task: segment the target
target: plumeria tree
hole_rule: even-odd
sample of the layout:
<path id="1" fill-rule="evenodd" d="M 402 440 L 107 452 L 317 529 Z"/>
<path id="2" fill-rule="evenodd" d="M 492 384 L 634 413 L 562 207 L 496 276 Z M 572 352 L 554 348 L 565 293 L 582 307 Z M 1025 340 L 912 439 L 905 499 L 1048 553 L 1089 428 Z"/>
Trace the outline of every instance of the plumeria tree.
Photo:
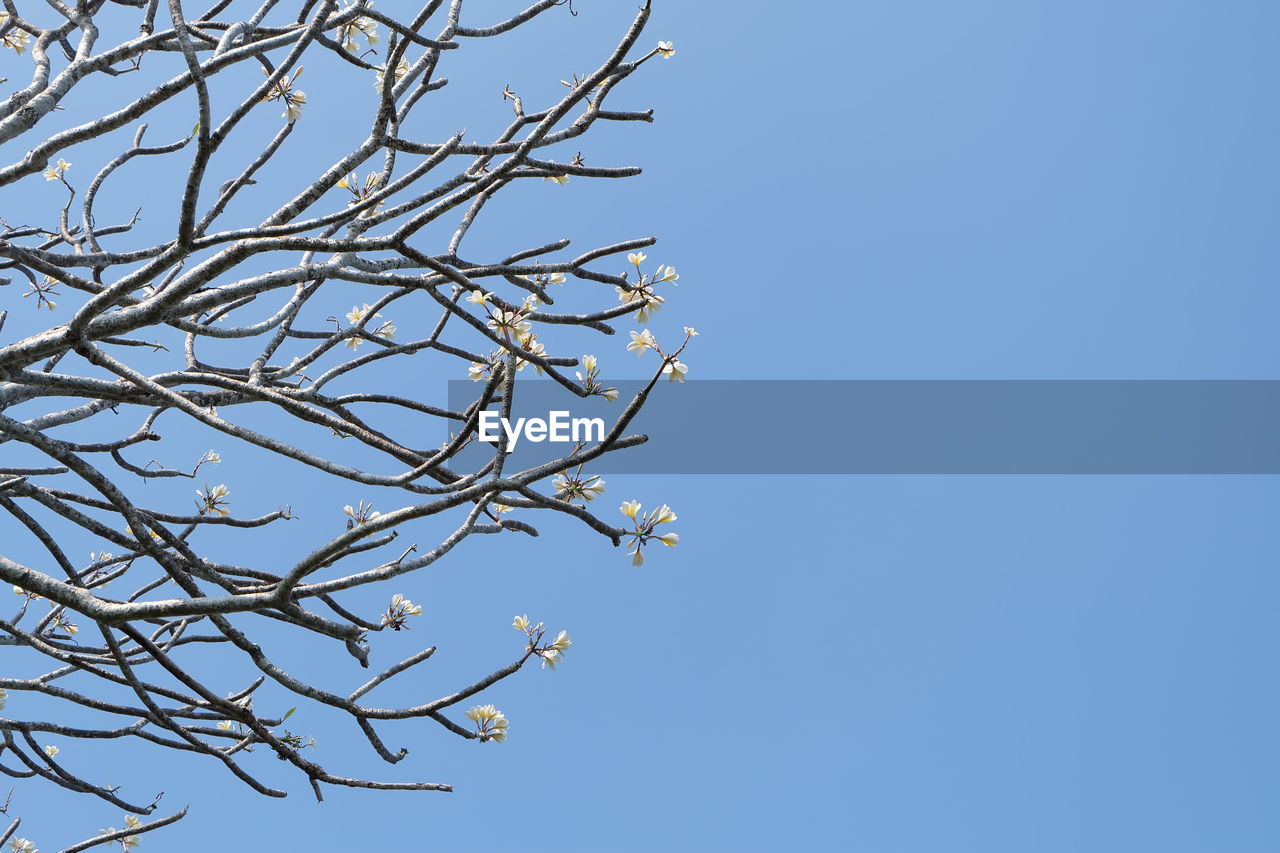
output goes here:
<path id="1" fill-rule="evenodd" d="M 8 646 L 0 691 L 0 771 L 28 786 L 49 784 L 117 806 L 122 822 L 65 850 L 136 845 L 142 835 L 183 817 L 158 810 L 159 796 L 91 777 L 75 746 L 82 739 L 126 739 L 202 760 L 269 798 L 287 794 L 259 777 L 261 755 L 284 761 L 321 799 L 325 786 L 449 792 L 444 781 L 385 782 L 343 774 L 314 760 L 314 739 L 286 727 L 299 707 L 320 704 L 347 715 L 375 755 L 395 765 L 408 753 L 385 745 L 382 728 L 395 721 L 426 722 L 475 743 L 505 741 L 508 719 L 481 694 L 534 660 L 554 669 L 572 645 L 569 633 L 518 615 L 514 660 L 440 697 L 407 707 L 382 707 L 367 696 L 432 657 L 432 647 L 346 686 L 309 679 L 280 664 L 272 644 L 313 644 L 313 655 L 345 654 L 367 668 L 375 634 L 408 629 L 423 610 L 397 587 L 474 536 L 536 536 L 538 512 L 568 516 L 641 562 L 652 544 L 676 545 L 671 508 L 594 511 L 605 487 L 592 462 L 645 440 L 626 431 L 657 382 L 686 376 L 681 355 L 695 331 L 664 345 L 647 329 L 631 330 L 629 350 L 652 358 L 652 377 L 631 399 L 618 399 L 596 356 L 565 352 L 570 326 L 608 342 L 618 322 L 645 324 L 678 281 L 674 267 L 649 265 L 647 236 L 571 253 L 569 239 L 478 257 L 463 247 L 469 230 L 500 192 L 514 184 L 632 176 L 639 168 L 588 165 L 583 154 L 557 155 L 601 123 L 651 122 L 653 112 L 610 108 L 617 88 L 653 60 L 673 57 L 673 45 L 641 41 L 651 10 L 646 1 L 588 73 L 571 75 L 558 99 L 534 107 L 508 85 L 494 101 L 511 116 L 494 138 L 420 138 L 409 116 L 448 82 L 439 72 L 470 41 L 503 36 L 550 12 L 572 27 L 573 0 L 540 0 L 503 21 L 476 21 L 496 5 L 433 0 L 418 6 L 330 0 L 248 5 L 221 0 L 205 11 L 178 0 L 0 0 L 0 37 L 10 93 L 0 106 L 0 183 L 25 199 L 57 197 L 48 221 L 30 221 L 38 204 L 3 211 L 0 263 L 0 579 L 14 591 L 16 615 L 0 620 L 0 644 Z M 554 460 L 516 471 L 502 441 L 464 470 L 458 454 L 476 441 L 479 412 L 495 406 L 507 414 L 529 378 L 553 381 L 572 395 L 612 400 L 616 412 L 603 440 L 575 445 Z M 326 477 L 333 529 L 318 541 L 297 543 L 286 477 L 273 512 L 246 518 L 235 481 L 214 475 L 226 454 L 253 452 Z M 456 410 L 408 392 L 382 393 L 360 379 L 374 368 L 421 376 L 424 360 L 475 382 L 474 402 Z M 275 197 L 256 181 L 302 146 L 329 159 L 297 189 Z M 307 130 L 310 113 L 337 108 L 369 129 L 353 147 Z M 160 227 L 143 227 L 139 215 L 99 222 L 113 192 L 143 207 L 164 196 L 176 213 Z M 319 74 L 361 77 L 364 101 L 327 104 L 303 90 Z M 225 557 L 236 536 L 272 534 L 292 561 Z M 191 506 L 154 501 L 156 480 L 190 482 Z M 73 94 L 87 89 L 100 107 L 84 122 L 65 122 Z M 179 163 L 175 182 L 138 179 L 137 163 Z M 407 548 L 397 538 L 443 518 L 450 532 Z M 448 441 L 424 449 L 421 418 L 448 425 Z M 14 851 L 36 851 L 14 820 L 0 839 Z M 165 432 L 218 449 L 194 454 L 160 441 Z M 382 610 L 369 610 L 364 591 L 384 588 Z M 238 668 L 212 662 L 220 655 L 255 675 L 227 684 Z M 435 315 L 420 335 L 407 319 Z M 592 307 L 564 312 L 575 298 Z"/>

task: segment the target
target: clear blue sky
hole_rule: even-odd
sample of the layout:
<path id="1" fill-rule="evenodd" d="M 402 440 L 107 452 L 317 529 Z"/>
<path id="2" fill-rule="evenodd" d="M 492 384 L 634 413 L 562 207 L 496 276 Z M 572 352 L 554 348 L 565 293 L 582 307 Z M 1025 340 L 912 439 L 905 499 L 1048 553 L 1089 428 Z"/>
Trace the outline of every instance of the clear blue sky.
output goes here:
<path id="1" fill-rule="evenodd" d="M 206 763 L 143 756 L 180 772 L 164 803 L 194 805 L 185 824 L 144 840 L 144 850 L 493 850 L 558 851 L 846 850 L 870 853 L 1175 853 L 1280 850 L 1280 743 L 1277 738 L 1277 480 L 1263 477 L 626 477 L 611 478 L 605 501 L 668 502 L 680 515 L 681 547 L 655 555 L 642 570 L 576 527 L 549 523 L 539 541 L 487 536 L 404 586 L 427 610 L 411 633 L 377 638 L 376 664 L 436 643 L 442 650 L 385 701 L 430 699 L 517 652 L 516 612 L 571 630 L 576 644 L 558 672 L 524 671 L 491 694 L 513 723 L 508 743 L 476 745 L 423 725 L 384 729 L 414 754 L 394 769 L 364 754 L 352 728 L 308 709 L 298 723 L 322 742 L 315 757 L 332 770 L 454 783 L 454 795 L 329 791 L 322 806 L 293 777 L 288 801 L 264 800 Z M 687 353 L 693 376 L 708 378 L 1277 378 L 1279 125 L 1274 86 L 1280 75 L 1280 4 L 1258 1 L 749 2 L 656 0 L 651 39 L 673 39 L 679 55 L 649 68 L 618 95 L 619 105 L 656 108 L 657 124 L 611 128 L 584 150 L 592 164 L 642 164 L 647 173 L 631 181 L 528 186 L 473 233 L 478 255 L 570 235 L 582 246 L 653 232 L 663 238 L 650 257 L 679 266 L 681 287 L 654 324 L 659 332 L 692 323 L 704 334 Z M 634 1 L 577 0 L 578 18 L 556 13 L 492 50 L 457 56 L 432 129 L 484 132 L 506 117 L 495 95 L 509 81 L 532 103 L 599 52 L 633 15 Z M 67 798 L 24 785 L 28 838 L 59 837 Z M 225 448 L 221 477 L 241 493 L 275 493 L 270 476 Z M 308 67 L 308 121 L 342 124 L 339 93 Z M 151 786 L 108 749 L 75 744 L 141 793 Z M 354 686 L 363 673 L 345 659 L 302 662 Z M 89 829 L 120 823 L 115 811 L 80 801 Z M 603 364 L 635 369 L 616 339 Z M 519 4 L 487 2 L 480 24 Z M 495 102 L 455 115 L 476 93 Z"/>

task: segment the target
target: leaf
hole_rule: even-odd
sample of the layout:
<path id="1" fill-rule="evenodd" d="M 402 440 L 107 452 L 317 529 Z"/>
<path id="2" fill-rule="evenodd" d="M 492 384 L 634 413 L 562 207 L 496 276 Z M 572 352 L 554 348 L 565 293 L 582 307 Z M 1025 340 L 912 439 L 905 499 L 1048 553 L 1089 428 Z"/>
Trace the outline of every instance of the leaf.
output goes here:
<path id="1" fill-rule="evenodd" d="M 297 709 L 295 706 L 285 713 L 281 719 L 282 723 L 290 717 Z"/>

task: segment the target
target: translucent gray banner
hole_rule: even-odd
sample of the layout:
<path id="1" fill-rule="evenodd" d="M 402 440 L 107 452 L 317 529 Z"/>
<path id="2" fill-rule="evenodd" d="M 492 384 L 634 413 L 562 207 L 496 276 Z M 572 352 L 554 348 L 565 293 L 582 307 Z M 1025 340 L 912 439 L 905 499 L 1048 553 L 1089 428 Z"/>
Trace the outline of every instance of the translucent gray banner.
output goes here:
<path id="1" fill-rule="evenodd" d="M 610 453 L 590 464 L 590 473 L 817 474 L 1280 474 L 1280 380 L 979 380 L 975 381 L 895 380 L 691 380 L 683 384 L 661 381 L 625 434 L 647 434 L 646 445 Z M 520 382 L 510 427 L 519 429 L 508 472 L 565 455 L 574 444 L 549 440 L 556 431 L 571 439 L 572 419 L 602 418 L 607 429 L 643 382 L 619 382 L 619 402 L 577 398 L 552 381 Z M 450 409 L 464 410 L 482 391 L 478 382 L 449 382 Z M 492 446 L 474 443 L 463 451 L 457 466 L 464 470 L 492 455 Z M 535 421 L 548 421 L 542 441 Z M 490 415 L 491 434 L 501 428 Z"/>

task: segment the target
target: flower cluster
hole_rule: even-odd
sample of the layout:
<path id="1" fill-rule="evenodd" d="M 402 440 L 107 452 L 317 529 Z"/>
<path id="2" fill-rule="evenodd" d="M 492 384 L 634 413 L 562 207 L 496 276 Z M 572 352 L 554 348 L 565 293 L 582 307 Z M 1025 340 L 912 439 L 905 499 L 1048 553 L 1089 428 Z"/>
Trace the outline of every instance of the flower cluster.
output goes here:
<path id="1" fill-rule="evenodd" d="M 24 838 L 15 838 L 10 841 L 10 850 L 14 853 L 39 853 L 38 849 L 32 841 Z"/>
<path id="2" fill-rule="evenodd" d="M 375 193 L 381 187 L 382 178 L 379 173 L 370 171 L 362 182 L 357 173 L 352 172 L 340 179 L 337 183 L 337 187 L 348 190 L 352 197 L 348 202 L 348 206 L 355 206 L 363 202 Z M 386 205 L 380 201 L 361 214 L 362 218 L 370 216 Z"/>
<path id="3" fill-rule="evenodd" d="M 465 300 L 484 309 L 488 318 L 487 326 L 520 352 L 540 358 L 545 358 L 547 354 L 545 347 L 536 337 L 528 318 L 539 306 L 540 301 L 535 294 L 529 294 L 520 307 L 503 307 L 489 303 L 494 293 L 477 289 L 466 296 Z M 489 363 L 472 362 L 467 373 L 474 382 L 489 378 L 493 368 L 501 360 L 501 353 L 489 355 Z M 519 358 L 515 370 L 520 371 L 531 364 L 539 376 L 544 372 L 541 366 L 525 358 Z"/>
<path id="4" fill-rule="evenodd" d="M 198 497 L 197 506 L 199 514 L 213 513 L 221 517 L 229 516 L 229 511 L 225 508 L 229 503 L 229 489 L 225 484 L 221 484 L 211 487 L 206 483 L 203 490 L 197 489 L 196 493 Z"/>
<path id="5" fill-rule="evenodd" d="M 476 706 L 467 711 L 466 716 L 476 724 L 477 733 L 482 741 L 492 740 L 499 743 L 504 742 L 507 736 L 509 724 L 502 712 L 496 709 L 493 704 Z"/>
<path id="6" fill-rule="evenodd" d="M 582 362 L 585 372 L 580 371 L 576 373 L 578 380 L 583 383 L 584 390 L 590 395 L 601 396 L 611 402 L 618 400 L 618 389 L 611 387 L 604 387 L 599 381 L 599 370 L 596 356 L 588 354 L 583 356 Z"/>
<path id="7" fill-rule="evenodd" d="M 637 282 L 633 285 L 617 286 L 616 289 L 620 302 L 629 305 L 634 303 L 637 307 L 636 319 L 642 323 L 647 323 L 653 313 L 660 309 L 666 299 L 655 292 L 655 285 L 662 283 L 674 284 L 680 279 L 674 267 L 660 264 L 652 274 L 646 276 L 641 270 L 641 265 L 648 258 L 642 251 L 628 254 L 628 261 L 636 267 Z"/>
<path id="8" fill-rule="evenodd" d="M 54 288 L 59 284 L 58 280 L 46 274 L 41 282 L 32 281 L 30 290 L 22 294 L 23 298 L 35 295 L 37 311 L 43 307 L 51 311 L 56 309 L 57 305 L 49 296 L 56 296 L 60 295 Z"/>
<path id="9" fill-rule="evenodd" d="M 51 633 L 58 631 L 63 632 L 69 638 L 73 637 L 77 634 L 79 629 L 77 625 L 69 621 L 67 617 L 65 608 L 59 607 L 51 616 L 52 621 L 48 630 Z"/>
<path id="10" fill-rule="evenodd" d="M 48 168 L 43 174 L 47 181 L 62 180 L 65 182 L 64 174 L 70 169 L 72 164 L 63 159 L 59 158 L 56 164 Z"/>
<path id="11" fill-rule="evenodd" d="M 194 477 L 200 467 L 206 464 L 217 464 L 221 462 L 220 454 L 211 449 L 202 455 L 193 469 L 192 476 Z"/>
<path id="12" fill-rule="evenodd" d="M 554 669 L 557 664 L 563 662 L 563 655 L 573 643 L 566 631 L 560 631 L 554 640 L 543 644 L 545 632 L 544 623 L 531 624 L 527 615 L 515 616 L 512 624 L 513 628 L 524 633 L 527 638 L 526 650 L 541 658 L 543 667 Z"/>
<path id="13" fill-rule="evenodd" d="M 357 16 L 347 23 L 339 26 L 336 32 L 339 42 L 345 50 L 351 53 L 356 53 L 358 49 L 357 36 L 363 36 L 366 41 L 368 49 L 372 49 L 379 41 L 376 22 L 372 19 L 364 16 Z M 366 4 L 366 8 L 373 5 L 372 1 Z"/>
<path id="14" fill-rule="evenodd" d="M 263 104 L 279 100 L 283 102 L 285 109 L 281 117 L 286 118 L 290 124 L 301 118 L 303 105 L 308 101 L 305 92 L 295 89 L 297 81 L 304 69 L 300 65 L 291 78 L 286 74 L 281 77 L 262 100 Z M 264 74 L 271 76 L 272 72 L 264 68 Z"/>
<path id="15" fill-rule="evenodd" d="M 366 303 L 361 307 L 353 306 L 352 311 L 344 315 L 355 326 L 383 316 L 379 313 L 370 313 L 374 309 Z M 371 332 L 376 336 L 388 340 L 394 339 L 397 328 L 391 321 L 385 321 Z M 349 337 L 346 341 L 346 346 L 356 351 L 365 339 L 358 337 Z"/>
<path id="16" fill-rule="evenodd" d="M 383 628 L 389 627 L 396 631 L 409 629 L 407 622 L 409 616 L 422 615 L 423 608 L 398 593 L 393 596 L 387 611 L 383 614 L 381 622 Z"/>
<path id="17" fill-rule="evenodd" d="M 646 351 L 652 350 L 658 353 L 663 360 L 663 366 L 662 371 L 670 380 L 683 382 L 689 369 L 678 357 L 694 336 L 698 335 L 697 331 L 691 327 L 685 326 L 684 331 L 686 336 L 684 341 L 678 349 L 671 353 L 664 352 L 651 332 L 647 329 L 630 332 L 631 342 L 627 345 L 627 349 L 642 357 Z"/>
<path id="18" fill-rule="evenodd" d="M 402 78 L 409 72 L 410 65 L 406 58 L 402 57 L 398 62 L 394 74 L 394 81 L 393 85 L 399 83 Z M 375 68 L 375 88 L 381 90 L 384 80 L 386 67 L 385 69 L 385 65 Z"/>
<path id="19" fill-rule="evenodd" d="M 128 835 L 118 840 L 122 850 L 128 851 L 140 844 L 140 839 L 135 835 Z M 127 813 L 124 817 L 124 829 L 137 829 L 141 824 L 141 820 L 135 815 Z M 99 835 L 107 835 L 116 833 L 118 830 L 112 827 L 99 830 Z"/>
<path id="20" fill-rule="evenodd" d="M 605 491 L 605 480 L 598 475 L 583 476 L 581 464 L 573 473 L 562 472 L 554 477 L 552 483 L 557 492 L 556 496 L 562 500 L 568 501 L 581 500 L 588 503 Z"/>
<path id="21" fill-rule="evenodd" d="M 526 319 L 526 311 L 522 308 L 490 308 L 486 301 L 484 306 L 489 316 L 487 326 L 494 331 L 502 335 L 510 342 L 513 338 L 519 340 L 527 335 L 531 335 L 532 324 Z"/>
<path id="22" fill-rule="evenodd" d="M 374 510 L 372 504 L 366 505 L 364 501 L 360 500 L 357 506 L 353 508 L 350 504 L 343 507 L 343 512 L 349 517 L 347 523 L 347 530 L 380 517 L 381 513 Z"/>
<path id="23" fill-rule="evenodd" d="M 636 501 L 624 501 L 619 510 L 634 522 L 634 530 L 626 534 L 630 539 L 632 565 L 639 566 L 644 563 L 643 547 L 652 540 L 656 540 L 670 547 L 675 547 L 679 542 L 679 536 L 675 533 L 656 534 L 657 525 L 674 522 L 678 516 L 665 504 L 645 514 L 641 513 L 642 505 Z"/>
<path id="24" fill-rule="evenodd" d="M 26 50 L 30 42 L 30 35 L 25 31 L 14 26 L 0 38 L 0 46 L 14 50 L 17 55 L 22 55 Z M 4 27 L 9 21 L 9 16 L 5 11 L 0 11 L 0 27 Z"/>
<path id="25" fill-rule="evenodd" d="M 490 353 L 484 362 L 472 362 L 468 369 L 468 376 L 473 381 L 484 381 L 490 378 L 495 367 L 501 360 L 501 353 Z"/>

